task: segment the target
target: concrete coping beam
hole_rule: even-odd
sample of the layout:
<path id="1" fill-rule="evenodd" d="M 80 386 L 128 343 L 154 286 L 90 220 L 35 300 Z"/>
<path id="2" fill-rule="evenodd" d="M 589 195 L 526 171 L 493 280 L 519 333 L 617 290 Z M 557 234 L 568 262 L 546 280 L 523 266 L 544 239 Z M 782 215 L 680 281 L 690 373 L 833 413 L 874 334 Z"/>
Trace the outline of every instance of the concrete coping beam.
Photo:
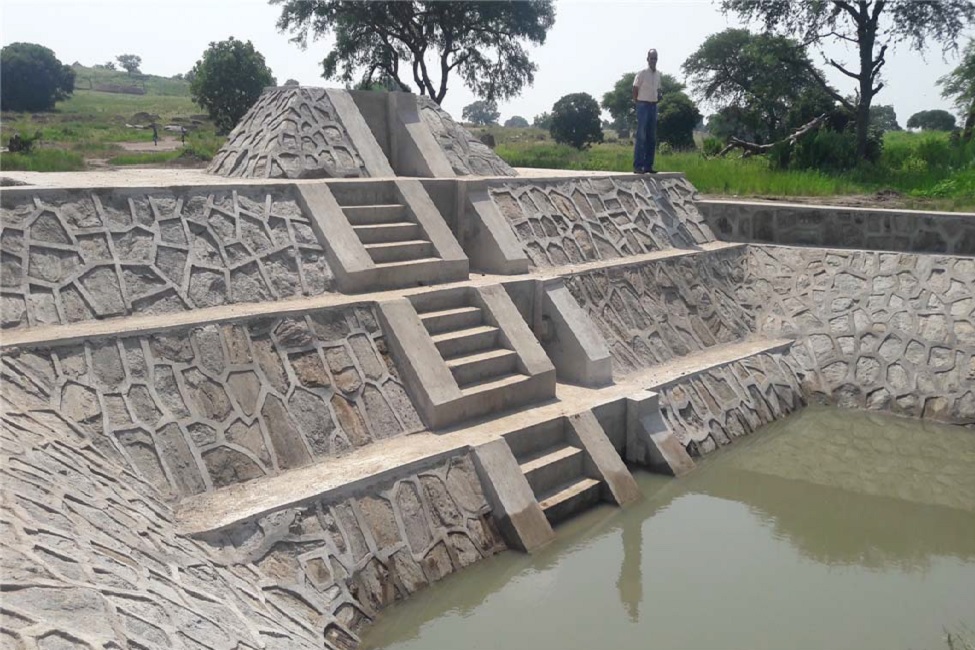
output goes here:
<path id="1" fill-rule="evenodd" d="M 394 186 L 404 204 L 425 233 L 440 258 L 449 262 L 468 262 L 467 256 L 448 226 L 446 222 L 420 181 L 413 179 L 402 179 L 394 181 Z"/>
<path id="2" fill-rule="evenodd" d="M 547 333 L 543 340 L 543 347 L 554 364 L 560 381 L 592 387 L 606 386 L 613 382 L 612 357 L 604 339 L 589 314 L 582 309 L 566 287 L 563 279 L 557 278 L 542 283 L 542 308 L 543 330 Z"/>
<path id="3" fill-rule="evenodd" d="M 509 275 L 529 273 L 530 269 L 530 261 L 510 225 L 492 200 L 487 189 L 487 182 L 480 179 L 475 181 L 468 181 L 462 184 L 466 194 L 459 220 L 458 235 L 469 255 L 472 267 L 482 272 Z"/>
<path id="4" fill-rule="evenodd" d="M 589 477 L 602 481 L 602 499 L 621 506 L 637 500 L 641 494 L 637 485 L 622 459 L 607 437 L 601 425 L 592 411 L 588 410 L 568 417 L 565 426 L 565 433 L 567 441 L 579 446 L 586 452 L 586 471 Z"/>
<path id="5" fill-rule="evenodd" d="M 551 373 L 551 395 L 554 395 L 555 383 L 555 369 L 551 361 L 503 287 L 499 285 L 477 287 L 476 291 L 487 318 L 500 329 L 500 335 L 504 341 L 518 356 L 519 371 L 532 377 Z"/>
<path id="6" fill-rule="evenodd" d="M 626 460 L 646 466 L 652 471 L 680 477 L 695 468 L 694 461 L 663 419 L 659 406 L 659 394 L 648 390 L 626 397 Z"/>
<path id="7" fill-rule="evenodd" d="M 389 177 L 395 174 L 380 146 L 348 91 L 340 89 L 328 88 L 325 92 L 336 112 L 339 120 L 347 131 L 350 141 L 354 142 L 368 174 L 371 177 Z"/>

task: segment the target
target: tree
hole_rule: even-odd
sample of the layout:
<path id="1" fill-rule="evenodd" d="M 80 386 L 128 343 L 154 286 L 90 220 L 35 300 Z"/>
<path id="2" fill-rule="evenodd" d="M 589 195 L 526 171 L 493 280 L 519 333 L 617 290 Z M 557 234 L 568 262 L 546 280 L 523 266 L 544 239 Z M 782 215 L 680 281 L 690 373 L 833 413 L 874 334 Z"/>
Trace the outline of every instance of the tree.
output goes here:
<path id="1" fill-rule="evenodd" d="M 700 121 L 702 116 L 692 99 L 681 91 L 665 94 L 658 104 L 658 140 L 663 143 L 668 143 L 676 149 L 689 149 L 694 147 L 693 132 L 695 127 Z"/>
<path id="2" fill-rule="evenodd" d="M 141 57 L 133 54 L 123 54 L 117 56 L 116 59 L 121 67 L 127 71 L 129 75 L 140 72 L 141 61 Z"/>
<path id="3" fill-rule="evenodd" d="M 510 118 L 504 122 L 504 127 L 517 128 L 525 128 L 530 126 L 528 120 L 521 116 L 515 115 Z"/>
<path id="4" fill-rule="evenodd" d="M 895 111 L 893 105 L 877 105 L 870 108 L 870 125 L 872 129 L 882 132 L 903 130 L 898 123 Z"/>
<path id="5" fill-rule="evenodd" d="M 323 61 L 323 77 L 351 84 L 357 80 L 370 81 L 377 75 L 386 75 L 395 80 L 402 91 L 415 90 L 440 104 L 446 95 L 450 77 L 455 74 L 477 96 L 486 100 L 501 100 L 517 95 L 525 86 L 533 83 L 536 66 L 529 58 L 525 44 L 542 45 L 555 20 L 554 0 L 533 0 L 514 2 L 443 2 L 431 0 L 349 2 L 344 0 L 270 0 L 272 4 L 283 5 L 277 28 L 293 33 L 292 41 L 303 47 L 307 46 L 309 34 L 314 38 L 334 34 L 335 44 Z"/>
<path id="6" fill-rule="evenodd" d="M 284 82 L 284 86 L 298 86 L 300 85 L 298 81 L 290 78 Z"/>
<path id="7" fill-rule="evenodd" d="M 467 121 L 474 124 L 479 125 L 497 124 L 500 114 L 494 101 L 484 100 L 478 100 L 462 108 L 462 118 Z"/>
<path id="8" fill-rule="evenodd" d="M 117 70 L 115 63 L 110 60 L 102 64 L 95 64 L 93 67 L 97 69 L 103 69 L 113 71 Z"/>
<path id="9" fill-rule="evenodd" d="M 574 93 L 562 97 L 553 105 L 550 128 L 550 132 L 554 140 L 559 143 L 568 144 L 578 149 L 587 148 L 591 143 L 602 142 L 603 138 L 600 121 L 600 109 L 598 104 L 592 96 L 586 93 Z"/>
<path id="10" fill-rule="evenodd" d="M 220 131 L 225 133 L 233 128 L 259 97 L 265 87 L 275 85 L 276 81 L 261 54 L 255 50 L 250 41 L 244 42 L 231 37 L 224 41 L 211 43 L 191 72 L 192 78 L 190 89 L 192 100 L 208 111 L 210 117 Z"/>
<path id="11" fill-rule="evenodd" d="M 953 99 L 955 107 L 963 114 L 964 124 L 962 140 L 967 141 L 975 137 L 975 39 L 969 41 L 962 54 L 960 63 L 953 71 L 942 77 L 937 82 L 942 88 L 942 96 L 946 99 Z"/>
<path id="12" fill-rule="evenodd" d="M 954 129 L 956 125 L 955 117 L 947 111 L 940 109 L 924 110 L 911 115 L 907 122 L 907 127 L 910 129 L 919 128 L 923 130 L 950 131 Z"/>
<path id="13" fill-rule="evenodd" d="M 820 91 L 815 76 L 809 72 L 815 69 L 801 46 L 792 39 L 765 34 L 754 34 L 745 29 L 728 29 L 712 35 L 681 65 L 696 90 L 697 97 L 720 107 L 719 112 L 727 116 L 726 124 L 737 129 L 728 134 L 759 142 L 776 141 L 815 115 L 830 109 L 833 104 L 831 98 Z"/>
<path id="14" fill-rule="evenodd" d="M 828 59 L 828 64 L 856 82 L 856 97 L 850 99 L 830 88 L 821 74 L 812 67 L 809 71 L 832 97 L 855 115 L 857 158 L 863 160 L 868 157 L 869 113 L 874 96 L 885 87 L 880 77 L 888 48 L 904 41 L 915 51 L 922 51 L 928 39 L 939 43 L 945 51 L 957 48 L 957 39 L 975 20 L 975 3 L 969 0 L 906 1 L 876 0 L 820 0 L 797 2 L 790 0 L 722 0 L 722 9 L 736 13 L 747 20 L 758 20 L 767 31 L 796 35 L 805 44 L 822 43 L 832 38 L 853 44 L 858 52 L 858 62 L 853 71 L 834 59 Z"/>
<path id="15" fill-rule="evenodd" d="M 551 121 L 552 117 L 550 112 L 544 112 L 540 114 L 533 117 L 532 127 L 543 129 L 548 131 L 551 125 Z"/>
<path id="16" fill-rule="evenodd" d="M 28 111 L 35 112 L 52 110 L 57 102 L 70 96 L 74 87 L 75 72 L 71 67 L 63 64 L 57 59 L 52 50 L 37 44 L 18 42 L 6 46 L 0 49 L 0 111 Z"/>
<path id="17" fill-rule="evenodd" d="M 601 106 L 608 111 L 613 118 L 613 127 L 622 136 L 636 130 L 637 122 L 635 107 L 632 97 L 632 89 L 635 73 L 626 73 L 615 83 L 613 89 L 604 94 Z M 661 93 L 664 98 L 669 94 L 683 91 L 685 86 L 672 76 L 668 74 L 661 74 Z"/>

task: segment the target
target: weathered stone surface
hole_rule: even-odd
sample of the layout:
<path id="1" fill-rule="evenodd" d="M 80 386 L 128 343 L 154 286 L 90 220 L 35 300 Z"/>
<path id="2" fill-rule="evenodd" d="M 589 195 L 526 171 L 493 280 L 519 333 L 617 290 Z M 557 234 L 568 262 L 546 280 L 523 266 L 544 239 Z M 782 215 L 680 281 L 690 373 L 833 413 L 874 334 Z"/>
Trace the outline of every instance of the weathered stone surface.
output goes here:
<path id="1" fill-rule="evenodd" d="M 320 243 L 305 236 L 311 225 L 286 188 L 270 190 L 243 188 L 235 190 L 188 190 L 180 192 L 157 190 L 129 201 L 106 190 L 90 192 L 39 190 L 33 193 L 5 193 L 2 202 L 3 217 L 20 212 L 37 215 L 33 226 L 27 229 L 3 227 L 0 237 L 0 285 L 4 290 L 4 328 L 19 328 L 141 313 L 158 313 L 213 306 L 225 303 L 280 299 L 300 295 L 316 295 L 332 290 L 332 276 Z M 180 218 L 167 218 L 166 213 L 148 206 L 183 204 Z M 105 232 L 90 232 L 93 223 Z M 122 263 L 120 276 L 114 263 Z M 298 273 L 299 265 L 310 273 Z"/>
<path id="2" fill-rule="evenodd" d="M 475 175 L 480 176 L 515 176 L 516 172 L 486 145 L 454 121 L 452 117 L 433 101 L 426 96 L 417 96 L 417 104 L 420 115 L 424 123 L 428 127 L 449 161 L 454 172 L 459 176 Z"/>

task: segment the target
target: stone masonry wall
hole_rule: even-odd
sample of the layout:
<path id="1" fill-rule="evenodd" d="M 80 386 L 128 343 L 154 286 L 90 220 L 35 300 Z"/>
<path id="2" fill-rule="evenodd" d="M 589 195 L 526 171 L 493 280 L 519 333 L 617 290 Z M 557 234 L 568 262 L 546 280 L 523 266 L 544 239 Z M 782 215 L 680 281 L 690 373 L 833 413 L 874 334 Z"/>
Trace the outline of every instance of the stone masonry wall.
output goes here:
<path id="1" fill-rule="evenodd" d="M 155 650 L 217 648 L 229 650 L 247 648 L 285 649 L 322 647 L 322 631 L 309 623 L 305 610 L 266 586 L 266 580 L 253 565 L 216 563 L 205 545 L 177 534 L 171 510 L 150 486 L 90 444 L 88 434 L 50 410 L 25 412 L 8 400 L 16 391 L 8 386 L 3 395 L 0 424 L 0 504 L 0 560 L 3 594 L 0 612 L 0 646 L 7 648 L 143 648 Z"/>
<path id="2" fill-rule="evenodd" d="M 449 162 L 455 174 L 459 176 L 516 176 L 516 172 L 486 145 L 481 142 L 463 127 L 457 124 L 449 114 L 428 97 L 416 96 L 419 114 L 433 135 Z"/>
<path id="3" fill-rule="evenodd" d="M 420 429 L 422 425 L 400 381 L 371 307 L 321 310 L 302 317 L 252 320 L 234 324 L 208 325 L 152 335 L 100 339 L 81 344 L 26 351 L 13 351 L 2 357 L 5 382 L 28 383 L 43 402 L 90 435 L 105 454 L 118 453 L 132 470 L 164 494 L 183 496 L 269 475 L 312 462 L 314 458 L 338 455 L 376 440 Z"/>
<path id="4" fill-rule="evenodd" d="M 589 178 L 541 181 L 532 180 L 499 182 L 491 185 L 489 191 L 493 201 L 510 224 L 534 267 L 548 267 L 618 258 L 672 248 L 695 248 L 704 243 L 714 241 L 714 237 L 694 205 L 694 188 L 683 177 L 640 178 Z"/>
<path id="5" fill-rule="evenodd" d="M 294 607 L 305 610 L 317 629 L 324 629 L 326 640 L 338 648 L 351 649 L 358 644 L 357 634 L 387 605 L 505 548 L 492 520 L 470 457 L 463 454 L 401 479 L 363 489 L 366 495 L 337 500 L 322 499 L 276 512 L 209 535 L 207 540 L 233 561 L 257 566 L 269 580 L 265 588 L 292 602 Z"/>
<path id="6" fill-rule="evenodd" d="M 316 295 L 332 290 L 333 278 L 322 248 L 288 187 L 265 189 L 245 188 L 140 191 L 106 190 L 97 191 L 9 190 L 3 193 L 0 215 L 0 307 L 3 328 L 31 327 L 134 314 L 165 313 L 230 303 L 267 301 L 302 295 Z"/>
<path id="7" fill-rule="evenodd" d="M 678 380 L 659 388 L 662 414 L 675 435 L 695 455 L 707 453 L 780 418 L 805 405 L 801 383 L 801 371 L 796 371 L 796 363 L 789 352 L 781 353 L 764 353 Z"/>
<path id="8" fill-rule="evenodd" d="M 340 178 L 369 176 L 359 152 L 324 89 L 288 86 L 267 89 L 229 135 L 227 141 L 214 157 L 207 169 L 208 173 L 241 178 Z"/>
<path id="9" fill-rule="evenodd" d="M 691 352 L 742 339 L 752 332 L 754 318 L 737 303 L 736 288 L 744 278 L 748 254 L 744 247 L 667 259 L 643 264 L 588 272 L 566 277 L 566 286 L 582 308 L 587 311 L 606 341 L 613 357 L 614 375 L 619 377 Z"/>
<path id="10" fill-rule="evenodd" d="M 924 253 L 947 253 L 959 255 L 975 255 L 975 219 L 972 215 L 940 213 L 928 214 L 912 211 L 877 210 L 816 206 L 785 205 L 705 201 L 697 205 L 712 230 L 724 241 L 811 246 Z"/>
<path id="11" fill-rule="evenodd" d="M 800 364 L 808 371 L 803 386 L 809 397 L 843 406 L 881 410 L 959 424 L 975 425 L 975 259 L 933 255 L 757 246 L 751 246 L 747 276 L 738 295 L 743 306 L 755 314 L 758 330 L 767 335 L 796 337 L 803 346 L 794 353 L 805 357 Z"/>

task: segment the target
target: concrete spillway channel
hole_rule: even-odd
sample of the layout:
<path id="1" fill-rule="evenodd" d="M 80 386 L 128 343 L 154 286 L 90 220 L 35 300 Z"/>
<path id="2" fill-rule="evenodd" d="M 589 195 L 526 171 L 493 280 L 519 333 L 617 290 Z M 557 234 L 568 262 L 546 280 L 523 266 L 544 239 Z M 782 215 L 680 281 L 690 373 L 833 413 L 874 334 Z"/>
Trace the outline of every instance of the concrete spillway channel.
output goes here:
<path id="1" fill-rule="evenodd" d="M 4 633 L 25 642 L 136 643 L 146 647 L 351 647 L 385 606 L 506 548 L 531 551 L 558 537 L 558 525 L 598 502 L 627 507 L 641 496 L 627 465 L 681 476 L 700 457 L 812 402 L 889 412 L 971 427 L 975 421 L 975 221 L 955 215 L 698 201 L 695 190 L 680 173 L 650 176 L 514 171 L 434 106 L 409 95 L 287 88 L 269 90 L 230 138 L 207 172 L 143 170 L 106 175 L 9 174 L 33 185 L 6 189 L 1 200 L 5 590 L 19 594 L 4 601 Z"/>

